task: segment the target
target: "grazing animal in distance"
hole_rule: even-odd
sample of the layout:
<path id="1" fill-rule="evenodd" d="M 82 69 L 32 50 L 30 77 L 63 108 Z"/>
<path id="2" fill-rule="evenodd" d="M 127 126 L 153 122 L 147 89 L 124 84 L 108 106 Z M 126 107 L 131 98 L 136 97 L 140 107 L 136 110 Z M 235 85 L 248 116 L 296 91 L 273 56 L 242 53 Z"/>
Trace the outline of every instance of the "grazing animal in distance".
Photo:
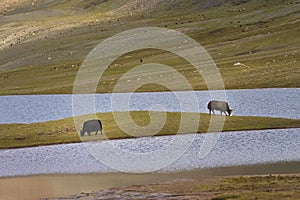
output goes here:
<path id="1" fill-rule="evenodd" d="M 227 112 L 229 116 L 231 115 L 232 111 L 229 107 L 228 102 L 222 101 L 213 100 L 209 102 L 207 108 L 209 109 L 209 113 L 210 115 L 212 111 L 215 115 L 214 110 L 220 110 L 221 116 L 223 112 L 224 112 L 227 117 Z"/>
<path id="2" fill-rule="evenodd" d="M 94 120 L 90 120 L 86 121 L 83 123 L 83 127 L 81 131 L 80 130 L 80 135 L 83 136 L 87 132 L 88 135 L 91 136 L 90 132 L 96 132 L 96 136 L 99 130 L 102 136 L 102 124 L 100 120 L 96 119 Z"/>

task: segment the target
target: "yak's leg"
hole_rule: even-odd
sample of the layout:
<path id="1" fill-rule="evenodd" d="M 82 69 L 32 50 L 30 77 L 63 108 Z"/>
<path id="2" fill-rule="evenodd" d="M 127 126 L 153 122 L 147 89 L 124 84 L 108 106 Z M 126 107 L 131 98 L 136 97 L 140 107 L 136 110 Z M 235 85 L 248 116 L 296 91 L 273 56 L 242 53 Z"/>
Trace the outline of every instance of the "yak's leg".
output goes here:
<path id="1" fill-rule="evenodd" d="M 223 112 L 224 112 L 225 115 L 227 116 L 227 115 L 226 111 L 224 111 L 221 110 L 221 116 Z"/>
<path id="2" fill-rule="evenodd" d="M 224 111 L 220 110 L 220 113 L 222 117 L 222 112 Z"/>
<path id="3" fill-rule="evenodd" d="M 88 135 L 91 136 L 90 132 L 87 132 Z"/>
<path id="4" fill-rule="evenodd" d="M 213 114 L 215 115 L 214 109 L 212 109 Z"/>
<path id="5" fill-rule="evenodd" d="M 209 109 L 209 115 L 211 115 L 211 109 Z"/>

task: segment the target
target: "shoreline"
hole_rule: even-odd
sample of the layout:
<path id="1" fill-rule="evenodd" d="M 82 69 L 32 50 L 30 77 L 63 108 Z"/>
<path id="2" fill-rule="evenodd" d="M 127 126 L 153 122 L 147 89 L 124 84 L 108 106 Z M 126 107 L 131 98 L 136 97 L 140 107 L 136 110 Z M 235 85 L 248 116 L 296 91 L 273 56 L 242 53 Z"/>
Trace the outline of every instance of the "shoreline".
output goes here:
<path id="1" fill-rule="evenodd" d="M 8 200 L 13 199 L 17 199 L 21 197 L 25 199 L 29 199 L 52 198 L 84 193 L 92 193 L 101 190 L 107 190 L 111 188 L 126 187 L 134 185 L 141 185 L 158 184 L 180 180 L 207 179 L 211 179 L 223 177 L 246 176 L 257 176 L 273 174 L 281 175 L 283 174 L 287 175 L 300 174 L 300 161 L 293 162 L 273 163 L 249 166 L 240 166 L 202 169 L 191 171 L 181 171 L 169 173 L 158 173 L 136 174 L 117 173 L 99 174 L 57 174 L 11 177 L 0 178 L 0 191 L 1 197 Z"/>
<path id="2" fill-rule="evenodd" d="M 300 126 L 298 127 L 294 127 L 290 126 L 292 127 L 265 128 L 257 129 L 249 129 L 229 130 L 223 130 L 219 132 L 206 132 L 186 133 L 180 133 L 172 135 L 160 135 L 150 136 L 136 137 L 138 138 L 157 137 L 164 137 L 180 135 L 184 135 L 203 134 L 219 133 L 224 134 L 233 132 L 254 131 L 276 130 L 280 130 L 299 129 L 300 131 Z M 47 144 L 39 144 L 30 146 L 12 147 L 4 148 L 0 147 L 0 151 L 3 150 L 10 150 L 21 149 L 32 148 L 45 147 L 59 145 L 78 144 L 83 144 L 86 142 L 81 140 L 80 141 L 68 142 L 55 143 Z M 137 139 L 133 137 L 129 137 L 127 138 L 115 138 L 105 139 L 108 140 L 122 140 Z M 101 140 L 104 141 L 106 140 Z M 1 123 L 0 125 L 1 127 Z"/>
<path id="3" fill-rule="evenodd" d="M 133 200 L 138 199 L 161 199 L 172 200 L 176 199 L 181 200 L 200 200 L 208 199 L 221 200 L 230 199 L 265 199 L 282 200 L 282 198 L 287 198 L 293 200 L 298 200 L 300 196 L 299 187 L 300 189 L 300 174 L 289 175 L 285 174 L 275 175 L 266 175 L 238 176 L 240 177 L 233 176 L 198 179 L 183 179 L 160 183 L 143 185 L 134 185 L 122 187 L 110 188 L 110 189 L 77 194 L 73 194 L 65 197 L 45 198 L 44 200 L 75 199 L 85 200 L 96 199 L 129 199 Z"/>

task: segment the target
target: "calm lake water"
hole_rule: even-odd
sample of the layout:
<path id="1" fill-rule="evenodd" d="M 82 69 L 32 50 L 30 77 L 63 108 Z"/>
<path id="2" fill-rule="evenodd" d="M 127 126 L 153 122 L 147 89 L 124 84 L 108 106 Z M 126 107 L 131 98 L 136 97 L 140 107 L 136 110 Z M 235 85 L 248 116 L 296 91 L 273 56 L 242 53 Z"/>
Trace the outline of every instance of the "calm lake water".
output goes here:
<path id="1" fill-rule="evenodd" d="M 199 153 L 207 136 L 196 134 L 162 137 L 152 137 L 123 140 L 105 141 L 98 143 L 88 143 L 88 149 L 85 143 L 75 144 L 69 144 L 16 149 L 0 150 L 0 177 L 24 175 L 63 173 L 71 174 L 78 173 L 102 173 L 117 172 L 119 168 L 115 165 L 120 165 L 122 169 L 133 172 L 139 172 L 143 169 L 153 169 L 157 163 L 164 163 L 158 168 L 158 172 L 168 172 L 230 166 L 248 165 L 296 161 L 300 161 L 300 129 L 286 129 L 284 130 L 269 130 L 230 132 L 222 133 L 212 151 L 204 158 L 200 157 Z M 234 115 L 279 117 L 300 119 L 300 88 L 295 89 L 264 89 L 242 90 L 226 90 L 227 101 L 234 110 Z M 27 95 L 22 96 L 0 96 L 0 123 L 28 123 L 65 118 L 73 116 L 72 105 L 72 95 Z M 190 92 L 166 93 L 144 93 L 134 94 L 128 103 L 130 110 L 161 110 L 168 111 L 207 112 L 207 103 L 210 99 L 210 94 L 206 91 L 195 92 L 199 103 L 197 110 L 190 108 L 188 103 L 181 107 L 176 95 L 181 95 L 187 99 L 194 93 Z M 111 104 L 111 94 L 99 94 L 95 96 L 97 112 L 106 112 L 119 110 Z M 166 148 L 171 141 L 191 141 L 185 150 L 179 155 L 181 142 L 175 142 L 176 146 L 170 149 Z M 113 151 L 97 148 L 109 146 L 117 147 L 120 151 Z M 111 158 L 112 165 L 101 158 Z M 91 152 L 95 151 L 100 155 L 100 159 Z M 177 158 L 172 162 L 167 162 L 169 158 Z M 164 150 L 162 154 L 157 150 Z M 129 94 L 120 94 L 125 96 Z"/>
<path id="2" fill-rule="evenodd" d="M 240 90 L 226 90 L 227 100 L 234 111 L 232 115 L 257 116 L 262 116 L 279 117 L 300 119 L 300 106 L 299 102 L 300 96 L 300 88 L 294 88 L 292 89 L 262 89 Z M 73 116 L 72 105 L 72 95 L 23 95 L 21 96 L 0 96 L 0 123 L 28 123 L 45 121 L 59 119 Z M 170 93 L 166 92 L 154 93 L 136 93 L 130 98 L 128 110 L 149 110 L 164 111 L 208 112 L 207 105 L 210 99 L 210 94 L 206 91 L 195 92 L 199 103 L 198 109 L 191 108 L 188 103 L 181 108 L 175 94 L 180 95 L 186 99 L 189 99 L 193 92 L 184 92 Z M 95 107 L 97 112 L 124 111 L 112 106 L 111 99 L 111 94 L 98 94 L 95 98 Z M 82 114 L 88 114 L 83 110 Z M 125 96 L 129 94 L 121 94 Z"/>
<path id="3" fill-rule="evenodd" d="M 247 165 L 296 161 L 300 161 L 300 129 L 287 129 L 283 130 L 270 130 L 252 131 L 230 132 L 222 133 L 217 143 L 211 152 L 204 158 L 199 158 L 199 152 L 202 144 L 206 136 L 198 134 L 162 137 L 154 137 L 108 141 L 103 141 L 101 145 L 105 143 L 109 143 L 119 147 L 122 152 L 121 158 L 117 160 L 120 166 L 126 167 L 130 166 L 132 171 L 138 170 L 142 168 L 147 168 L 149 164 L 147 160 L 139 161 L 140 156 L 148 152 L 155 151 L 159 148 L 163 148 L 172 138 L 177 137 L 184 139 L 194 138 L 190 145 L 180 158 L 173 163 L 159 170 L 159 172 L 172 172 L 217 167 Z M 0 150 L 0 177 L 9 176 L 62 173 L 72 174 L 77 173 L 100 173 L 117 172 L 113 167 L 107 166 L 93 157 L 88 151 L 84 144 L 81 143 L 77 144 L 69 144 L 17 149 Z M 167 159 L 165 155 L 159 154 L 155 161 L 159 163 L 163 162 Z M 128 152 L 133 152 L 137 155 L 134 158 L 126 156 Z M 105 152 L 101 152 L 102 157 L 110 157 L 111 155 Z M 176 152 L 170 151 L 166 153 L 170 156 Z M 135 165 L 131 164 L 135 161 Z"/>

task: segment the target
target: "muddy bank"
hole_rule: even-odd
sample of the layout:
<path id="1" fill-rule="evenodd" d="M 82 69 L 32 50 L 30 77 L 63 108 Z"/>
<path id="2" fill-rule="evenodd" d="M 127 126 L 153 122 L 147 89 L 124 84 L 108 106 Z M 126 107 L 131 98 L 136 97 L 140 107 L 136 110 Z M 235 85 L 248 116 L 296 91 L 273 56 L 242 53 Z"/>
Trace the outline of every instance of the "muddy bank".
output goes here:
<path id="1" fill-rule="evenodd" d="M 82 196 L 86 197 L 88 194 L 91 198 L 93 192 L 100 191 L 98 194 L 104 195 L 111 195 L 109 188 L 124 187 L 135 185 L 144 185 L 161 183 L 172 182 L 177 180 L 206 179 L 217 178 L 221 176 L 257 175 L 270 174 L 295 174 L 300 173 L 300 162 L 289 162 L 287 163 L 282 163 L 247 166 L 231 167 L 199 170 L 195 171 L 186 171 L 170 173 L 159 173 L 137 174 L 116 173 L 100 174 L 89 174 L 57 175 L 52 175 L 30 176 L 20 177 L 0 178 L 0 189 L 1 199 L 11 200 L 18 199 L 30 200 L 44 198 L 50 198 L 68 196 L 78 194 L 78 198 Z M 128 195 L 132 195 L 134 193 L 128 193 Z M 117 196 L 119 192 L 115 192 Z"/>
<path id="2" fill-rule="evenodd" d="M 215 200 L 226 199 L 270 199 L 274 200 L 289 199 L 293 200 L 299 199 L 300 195 L 299 187 L 300 185 L 300 174 L 296 175 L 272 175 L 258 176 L 236 177 L 223 177 L 208 179 L 179 180 L 161 184 L 139 185 L 117 188 L 112 188 L 112 189 L 89 193 L 83 193 L 62 198 L 54 198 L 57 199 L 78 199 L 82 200 L 103 199 L 129 199 L 133 200 L 140 199 L 160 199 L 175 200 L 173 199 L 182 200 L 192 200 L 211 199 Z"/>

